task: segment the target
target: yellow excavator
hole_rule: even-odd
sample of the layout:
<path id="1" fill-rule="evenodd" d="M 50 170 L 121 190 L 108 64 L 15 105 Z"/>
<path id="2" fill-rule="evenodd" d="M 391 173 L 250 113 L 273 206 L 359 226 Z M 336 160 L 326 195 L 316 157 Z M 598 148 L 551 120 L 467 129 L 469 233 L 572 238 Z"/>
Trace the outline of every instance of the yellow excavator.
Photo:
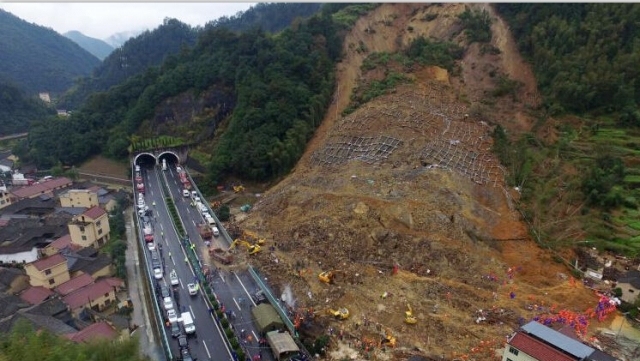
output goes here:
<path id="1" fill-rule="evenodd" d="M 389 329 L 386 330 L 386 335 L 384 336 L 380 342 L 380 347 L 387 346 L 393 348 L 397 347 L 396 346 L 396 339 L 393 335 Z"/>
<path id="2" fill-rule="evenodd" d="M 237 239 L 232 242 L 232 243 L 229 248 L 229 251 L 233 249 L 239 244 L 246 247 L 248 249 L 249 255 L 252 255 L 257 253 L 261 251 L 261 246 L 257 244 L 251 244 L 248 242 L 241 239 Z"/>
<path id="3" fill-rule="evenodd" d="M 413 315 L 411 306 L 408 303 L 407 305 L 407 311 L 405 311 L 405 317 L 404 322 L 408 324 L 416 324 L 417 322 L 417 318 Z"/>
<path id="4" fill-rule="evenodd" d="M 337 310 L 330 309 L 326 311 L 328 312 L 328 313 L 337 319 L 341 320 L 345 320 L 349 318 L 350 314 L 348 309 L 344 307 L 342 307 Z"/>
<path id="5" fill-rule="evenodd" d="M 242 237 L 245 241 L 254 243 L 255 244 L 260 245 L 264 245 L 265 241 L 265 239 L 260 237 L 255 233 L 244 229 Z"/>
<path id="6" fill-rule="evenodd" d="M 233 189 L 235 193 L 239 193 L 244 191 L 244 186 L 240 185 L 236 185 L 238 186 L 233 186 Z"/>
<path id="7" fill-rule="evenodd" d="M 318 279 L 322 282 L 329 284 L 333 284 L 336 273 L 339 273 L 344 271 L 336 270 L 329 270 L 331 271 L 326 271 L 322 272 L 318 275 Z"/>

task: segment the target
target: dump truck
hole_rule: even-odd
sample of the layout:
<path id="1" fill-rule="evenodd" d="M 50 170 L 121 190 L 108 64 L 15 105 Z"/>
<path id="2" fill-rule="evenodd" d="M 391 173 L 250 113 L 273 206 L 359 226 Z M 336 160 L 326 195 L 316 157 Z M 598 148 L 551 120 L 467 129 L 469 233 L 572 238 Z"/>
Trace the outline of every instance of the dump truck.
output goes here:
<path id="1" fill-rule="evenodd" d="M 210 256 L 223 264 L 228 265 L 232 263 L 234 258 L 232 254 L 228 252 L 228 251 L 218 247 L 210 247 L 209 252 Z"/>
<path id="2" fill-rule="evenodd" d="M 198 224 L 199 233 L 203 240 L 211 239 L 213 235 L 213 232 L 211 228 L 208 224 L 204 223 L 200 223 L 202 224 Z"/>

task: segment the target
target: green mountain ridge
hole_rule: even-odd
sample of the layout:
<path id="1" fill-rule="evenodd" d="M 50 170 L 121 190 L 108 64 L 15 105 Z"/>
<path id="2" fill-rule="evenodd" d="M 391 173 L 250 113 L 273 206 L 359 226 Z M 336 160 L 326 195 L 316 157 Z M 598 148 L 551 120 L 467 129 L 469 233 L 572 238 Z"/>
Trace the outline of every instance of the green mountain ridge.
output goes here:
<path id="1" fill-rule="evenodd" d="M 101 62 L 94 56 L 69 39 L 50 29 L 26 22 L 6 11 L 0 9 L 0 74 L 0 79 L 6 79 L 24 89 L 27 93 L 36 95 L 40 92 L 49 92 L 54 97 L 64 92 L 72 86 L 75 79 L 89 74 Z"/>

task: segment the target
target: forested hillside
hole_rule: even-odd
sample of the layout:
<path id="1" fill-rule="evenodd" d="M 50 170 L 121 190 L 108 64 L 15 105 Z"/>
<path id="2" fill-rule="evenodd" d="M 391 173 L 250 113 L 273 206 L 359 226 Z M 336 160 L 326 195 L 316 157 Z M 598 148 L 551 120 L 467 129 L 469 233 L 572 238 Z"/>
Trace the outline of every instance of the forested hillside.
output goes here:
<path id="1" fill-rule="evenodd" d="M 60 106 L 70 109 L 77 109 L 90 94 L 108 90 L 111 86 L 122 83 L 125 79 L 143 72 L 150 66 L 159 66 L 168 57 L 178 53 L 194 46 L 197 38 L 204 29 L 194 28 L 175 19 L 165 19 L 164 23 L 154 30 L 145 32 L 131 39 L 113 52 L 96 69 L 90 77 L 80 79 L 76 86 L 61 99 Z M 306 17 L 318 11 L 320 4 L 292 4 L 278 3 L 268 4 L 260 3 L 244 12 L 240 12 L 232 17 L 223 17 L 207 24 L 204 28 L 224 27 L 237 32 L 245 31 L 255 27 L 262 29 L 268 32 L 276 32 L 288 27 L 295 18 Z"/>
<path id="2" fill-rule="evenodd" d="M 55 115 L 56 113 L 55 109 L 47 108 L 40 99 L 33 95 L 29 96 L 17 87 L 9 84 L 0 82 L 0 136 L 28 131 L 32 121 L 39 119 L 45 119 Z"/>
<path id="3" fill-rule="evenodd" d="M 74 79 L 80 77 L 88 75 L 100 62 L 97 58 L 69 39 L 48 28 L 29 23 L 3 10 L 0 10 L 0 65 L 0 78 L 5 78 L 25 89 L 28 93 L 37 95 L 38 92 L 49 92 L 55 96 L 69 89 L 73 84 Z"/>
<path id="4" fill-rule="evenodd" d="M 81 78 L 70 92 L 65 94 L 60 101 L 60 107 L 71 109 L 77 109 L 88 96 L 96 92 L 102 92 L 134 75 L 140 74 L 150 67 L 160 65 L 168 55 L 179 53 L 183 49 L 188 49 L 195 44 L 199 31 L 175 19 L 165 19 L 164 23 L 152 31 L 146 31 L 128 41 L 121 47 L 110 53 L 89 77 Z"/>
<path id="5" fill-rule="evenodd" d="M 640 100 L 640 67 L 640 28 L 637 24 L 640 13 L 640 4 L 576 4 L 514 4 L 500 3 L 495 7 L 507 20 L 520 49 L 532 62 L 538 81 L 548 103 L 557 112 L 565 111 L 581 113 L 596 110 L 601 112 L 622 111 L 621 117 L 626 121 L 640 126 L 640 113 L 636 110 Z"/>
<path id="6" fill-rule="evenodd" d="M 637 161 L 638 147 L 640 143 L 640 71 L 637 64 L 640 60 L 640 29 L 637 25 L 640 9 L 638 4 L 496 4 L 496 8 L 509 24 L 520 50 L 531 62 L 541 92 L 544 98 L 543 107 L 533 113 L 538 120 L 530 133 L 506 135 L 501 127 L 496 129 L 496 150 L 515 181 L 511 183 L 522 188 L 522 210 L 538 240 L 552 246 L 590 245 L 629 255 L 640 255 L 640 224 L 637 220 L 640 195 L 640 168 Z"/>
<path id="7" fill-rule="evenodd" d="M 218 141 L 205 144 L 210 152 L 217 155 L 211 166 L 211 179 L 215 180 L 224 172 L 255 179 L 269 178 L 286 171 L 295 164 L 311 134 L 320 121 L 333 90 L 332 69 L 342 47 L 330 13 L 315 16 L 274 36 L 257 29 L 241 33 L 235 33 L 223 27 L 212 27 L 202 32 L 193 50 L 185 49 L 179 54 L 169 57 L 161 67 L 152 67 L 103 93 L 96 93 L 77 111 L 65 121 L 41 122 L 32 127 L 27 143 L 15 150 L 23 157 L 44 167 L 50 166 L 60 161 L 64 164 L 78 164 L 92 155 L 102 153 L 118 158 L 127 157 L 130 141 L 137 137 L 154 137 L 163 123 L 171 123 L 171 117 L 156 118 L 153 113 L 161 102 L 187 94 L 203 95 L 209 92 L 227 94 L 234 100 L 225 105 L 215 96 L 203 105 L 209 110 L 209 114 L 203 114 L 201 121 L 208 123 L 220 118 L 218 112 L 234 112 L 225 125 L 225 130 Z M 189 131 L 197 125 L 191 123 L 182 131 L 171 135 L 193 139 Z M 228 109 L 229 103 L 236 104 L 234 109 Z M 142 124 L 147 131 L 138 132 Z M 64 138 L 67 142 L 62 143 L 57 140 Z"/>

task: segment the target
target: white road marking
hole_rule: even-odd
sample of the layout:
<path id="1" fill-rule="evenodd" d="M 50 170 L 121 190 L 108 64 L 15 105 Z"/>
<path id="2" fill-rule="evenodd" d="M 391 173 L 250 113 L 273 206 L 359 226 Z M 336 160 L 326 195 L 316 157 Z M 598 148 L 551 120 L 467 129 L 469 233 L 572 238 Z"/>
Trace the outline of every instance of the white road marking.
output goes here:
<path id="1" fill-rule="evenodd" d="M 236 300 L 235 298 L 236 297 L 232 298 L 234 302 L 238 309 L 239 310 L 241 311 L 242 310 L 240 306 Z"/>
<path id="2" fill-rule="evenodd" d="M 241 280 L 237 275 L 238 274 L 234 274 L 241 286 L 245 292 L 248 296 L 249 299 L 253 305 L 254 306 L 256 306 L 256 304 L 253 299 L 253 298 L 249 292 L 247 290 Z"/>
<path id="3" fill-rule="evenodd" d="M 205 341 L 203 339 L 203 344 L 205 348 L 208 358 L 211 358 L 211 355 L 209 351 Z"/>

